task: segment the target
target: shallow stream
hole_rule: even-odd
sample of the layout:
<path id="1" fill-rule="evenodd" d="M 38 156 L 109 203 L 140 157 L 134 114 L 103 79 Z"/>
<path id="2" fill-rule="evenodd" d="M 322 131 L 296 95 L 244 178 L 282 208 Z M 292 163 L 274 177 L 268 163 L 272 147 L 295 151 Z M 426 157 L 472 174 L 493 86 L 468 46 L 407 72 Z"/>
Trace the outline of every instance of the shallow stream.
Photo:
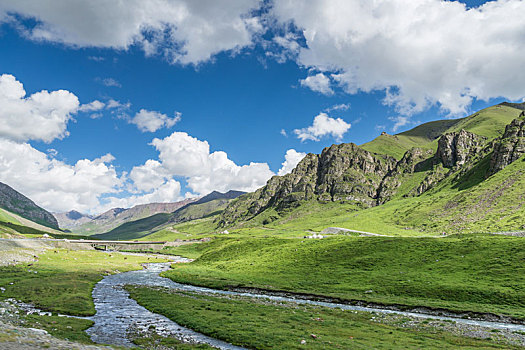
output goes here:
<path id="1" fill-rule="evenodd" d="M 130 298 L 128 293 L 123 289 L 123 285 L 135 285 L 164 287 L 179 290 L 206 294 L 227 295 L 266 299 L 279 302 L 289 302 L 349 310 L 402 315 L 428 319 L 452 321 L 457 323 L 491 328 L 525 332 L 525 325 L 509 323 L 478 320 L 447 316 L 443 316 L 414 312 L 409 312 L 320 301 L 286 296 L 279 296 L 257 293 L 218 290 L 190 285 L 181 284 L 159 276 L 160 273 L 169 269 L 171 263 L 152 263 L 144 265 L 145 269 L 138 271 L 133 271 L 107 276 L 97 284 L 93 292 L 96 311 L 96 315 L 90 318 L 94 321 L 94 326 L 87 331 L 94 342 L 114 345 L 129 346 L 133 345 L 127 337 L 128 331 L 133 328 L 146 332 L 153 325 L 158 334 L 177 338 L 182 341 L 197 343 L 205 343 L 220 349 L 243 349 L 233 345 L 217 340 L 183 327 L 163 316 L 149 311 Z M 176 262 L 184 262 L 183 259 Z"/>

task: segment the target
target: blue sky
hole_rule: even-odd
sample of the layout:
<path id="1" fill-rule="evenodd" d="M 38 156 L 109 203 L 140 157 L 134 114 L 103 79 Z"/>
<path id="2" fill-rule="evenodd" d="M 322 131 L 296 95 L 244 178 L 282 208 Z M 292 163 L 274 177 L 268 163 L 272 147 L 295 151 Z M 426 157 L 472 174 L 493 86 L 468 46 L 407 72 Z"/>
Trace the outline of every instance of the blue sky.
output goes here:
<path id="1" fill-rule="evenodd" d="M 421 122 L 445 118 L 456 118 L 504 100 L 523 100 L 523 38 L 524 25 L 518 20 L 525 11 L 523 1 L 466 2 L 466 7 L 459 3 L 428 0 L 403 8 L 403 2 L 390 0 L 377 9 L 363 1 L 335 2 L 312 2 L 309 7 L 291 2 L 262 3 L 255 0 L 236 0 L 220 6 L 211 2 L 198 5 L 183 0 L 150 5 L 165 7 L 162 11 L 149 7 L 149 2 L 127 3 L 127 9 L 116 5 L 63 8 L 52 2 L 29 1 L 23 6 L 0 0 L 0 75 L 6 77 L 0 93 L 7 94 L 22 84 L 26 95 L 8 100 L 0 114 L 5 126 L 0 132 L 7 150 L 17 149 L 19 157 L 6 151 L 0 159 L 9 169 L 0 172 L 0 180 L 18 189 L 48 209 L 58 211 L 74 209 L 94 213 L 116 206 L 129 206 L 150 201 L 173 201 L 215 190 L 253 190 L 263 185 L 270 175 L 290 171 L 305 152 L 320 153 L 323 148 L 339 142 L 365 143 L 384 131 L 391 133 L 402 132 Z M 69 93 L 41 106 L 30 96 L 43 90 L 52 93 L 63 89 Z M 25 126 L 17 126 L 18 121 L 27 117 Z M 187 18 L 175 19 L 179 13 L 186 13 Z"/>

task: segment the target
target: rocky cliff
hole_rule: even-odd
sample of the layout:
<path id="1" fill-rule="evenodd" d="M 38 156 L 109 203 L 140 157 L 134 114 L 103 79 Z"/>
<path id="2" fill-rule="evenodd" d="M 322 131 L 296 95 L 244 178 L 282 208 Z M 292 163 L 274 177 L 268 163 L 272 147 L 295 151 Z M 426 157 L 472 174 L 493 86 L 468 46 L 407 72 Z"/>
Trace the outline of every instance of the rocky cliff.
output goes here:
<path id="1" fill-rule="evenodd" d="M 490 168 L 489 173 L 493 174 L 505 168 L 506 166 L 520 158 L 525 152 L 525 111 L 521 113 L 519 118 L 514 120 L 507 126 L 501 139 L 494 143 L 494 151 L 490 163 Z"/>
<path id="2" fill-rule="evenodd" d="M 52 228 L 58 229 L 58 223 L 55 217 L 49 212 L 38 206 L 31 200 L 4 183 L 0 183 L 0 207 L 39 224 Z"/>

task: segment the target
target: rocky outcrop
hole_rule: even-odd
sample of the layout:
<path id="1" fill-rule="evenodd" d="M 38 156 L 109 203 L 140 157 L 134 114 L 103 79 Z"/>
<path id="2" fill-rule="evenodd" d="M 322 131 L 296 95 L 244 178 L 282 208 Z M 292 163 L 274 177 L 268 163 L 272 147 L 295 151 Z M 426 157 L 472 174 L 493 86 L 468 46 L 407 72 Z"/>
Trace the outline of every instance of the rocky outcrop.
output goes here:
<path id="1" fill-rule="evenodd" d="M 465 163 L 480 151 L 485 141 L 485 139 L 473 133 L 463 130 L 460 131 L 446 134 L 440 137 L 438 141 L 438 147 L 436 156 L 442 163 L 445 167 L 450 168 L 457 166 L 461 166 Z"/>
<path id="2" fill-rule="evenodd" d="M 38 206 L 31 200 L 4 183 L 0 183 L 0 207 L 39 224 L 52 228 L 58 229 L 58 223 L 55 217 L 49 212 Z"/>
<path id="3" fill-rule="evenodd" d="M 405 177 L 409 176 L 415 172 L 422 171 L 432 164 L 433 151 L 429 149 L 425 150 L 420 148 L 413 148 L 405 153 L 401 160 L 397 163 L 390 173 L 384 178 L 379 187 L 377 195 L 377 204 L 382 204 L 390 200 L 395 195 L 405 179 Z"/>
<path id="4" fill-rule="evenodd" d="M 493 154 L 490 163 L 489 176 L 503 169 L 510 164 L 518 159 L 525 154 L 525 113 L 521 113 L 520 118 L 513 120 L 506 128 L 504 134 L 501 139 L 496 142 L 495 141 Z"/>
<path id="5" fill-rule="evenodd" d="M 354 144 L 350 143 L 330 146 L 324 149 L 320 155 L 308 154 L 290 174 L 272 177 L 264 187 L 255 192 L 242 196 L 228 206 L 221 216 L 221 225 L 227 225 L 241 218 L 247 219 L 256 215 L 270 206 L 280 210 L 293 207 L 305 200 L 316 199 L 320 201 L 349 201 L 356 202 L 363 206 L 368 207 L 375 205 L 377 200 L 377 193 L 383 179 L 395 166 L 396 160 L 392 157 L 374 154 L 360 148 Z"/>

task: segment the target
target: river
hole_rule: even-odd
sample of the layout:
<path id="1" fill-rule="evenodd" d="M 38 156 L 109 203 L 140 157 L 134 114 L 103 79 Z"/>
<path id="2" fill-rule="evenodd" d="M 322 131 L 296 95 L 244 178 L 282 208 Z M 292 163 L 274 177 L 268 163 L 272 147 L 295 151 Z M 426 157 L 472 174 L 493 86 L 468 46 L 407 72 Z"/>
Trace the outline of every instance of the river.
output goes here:
<path id="1" fill-rule="evenodd" d="M 153 325 L 157 333 L 164 336 L 174 337 L 184 342 L 205 343 L 220 349 L 244 349 L 219 340 L 211 338 L 187 328 L 183 327 L 163 316 L 149 311 L 130 298 L 128 292 L 122 288 L 126 285 L 135 285 L 164 287 L 178 290 L 209 294 L 242 296 L 252 298 L 262 298 L 280 302 L 289 302 L 358 311 L 395 314 L 430 319 L 451 321 L 462 324 L 485 327 L 495 329 L 525 332 L 525 325 L 519 324 L 478 320 L 413 312 L 409 312 L 336 303 L 284 296 L 269 295 L 261 293 L 254 293 L 218 290 L 177 283 L 159 276 L 160 273 L 169 269 L 171 263 L 153 263 L 144 265 L 144 270 L 133 271 L 107 276 L 96 285 L 93 292 L 96 314 L 90 318 L 95 323 L 87 332 L 93 341 L 97 343 L 125 346 L 133 346 L 127 336 L 129 329 L 136 329 L 145 332 Z M 176 262 L 184 262 L 182 257 Z"/>

